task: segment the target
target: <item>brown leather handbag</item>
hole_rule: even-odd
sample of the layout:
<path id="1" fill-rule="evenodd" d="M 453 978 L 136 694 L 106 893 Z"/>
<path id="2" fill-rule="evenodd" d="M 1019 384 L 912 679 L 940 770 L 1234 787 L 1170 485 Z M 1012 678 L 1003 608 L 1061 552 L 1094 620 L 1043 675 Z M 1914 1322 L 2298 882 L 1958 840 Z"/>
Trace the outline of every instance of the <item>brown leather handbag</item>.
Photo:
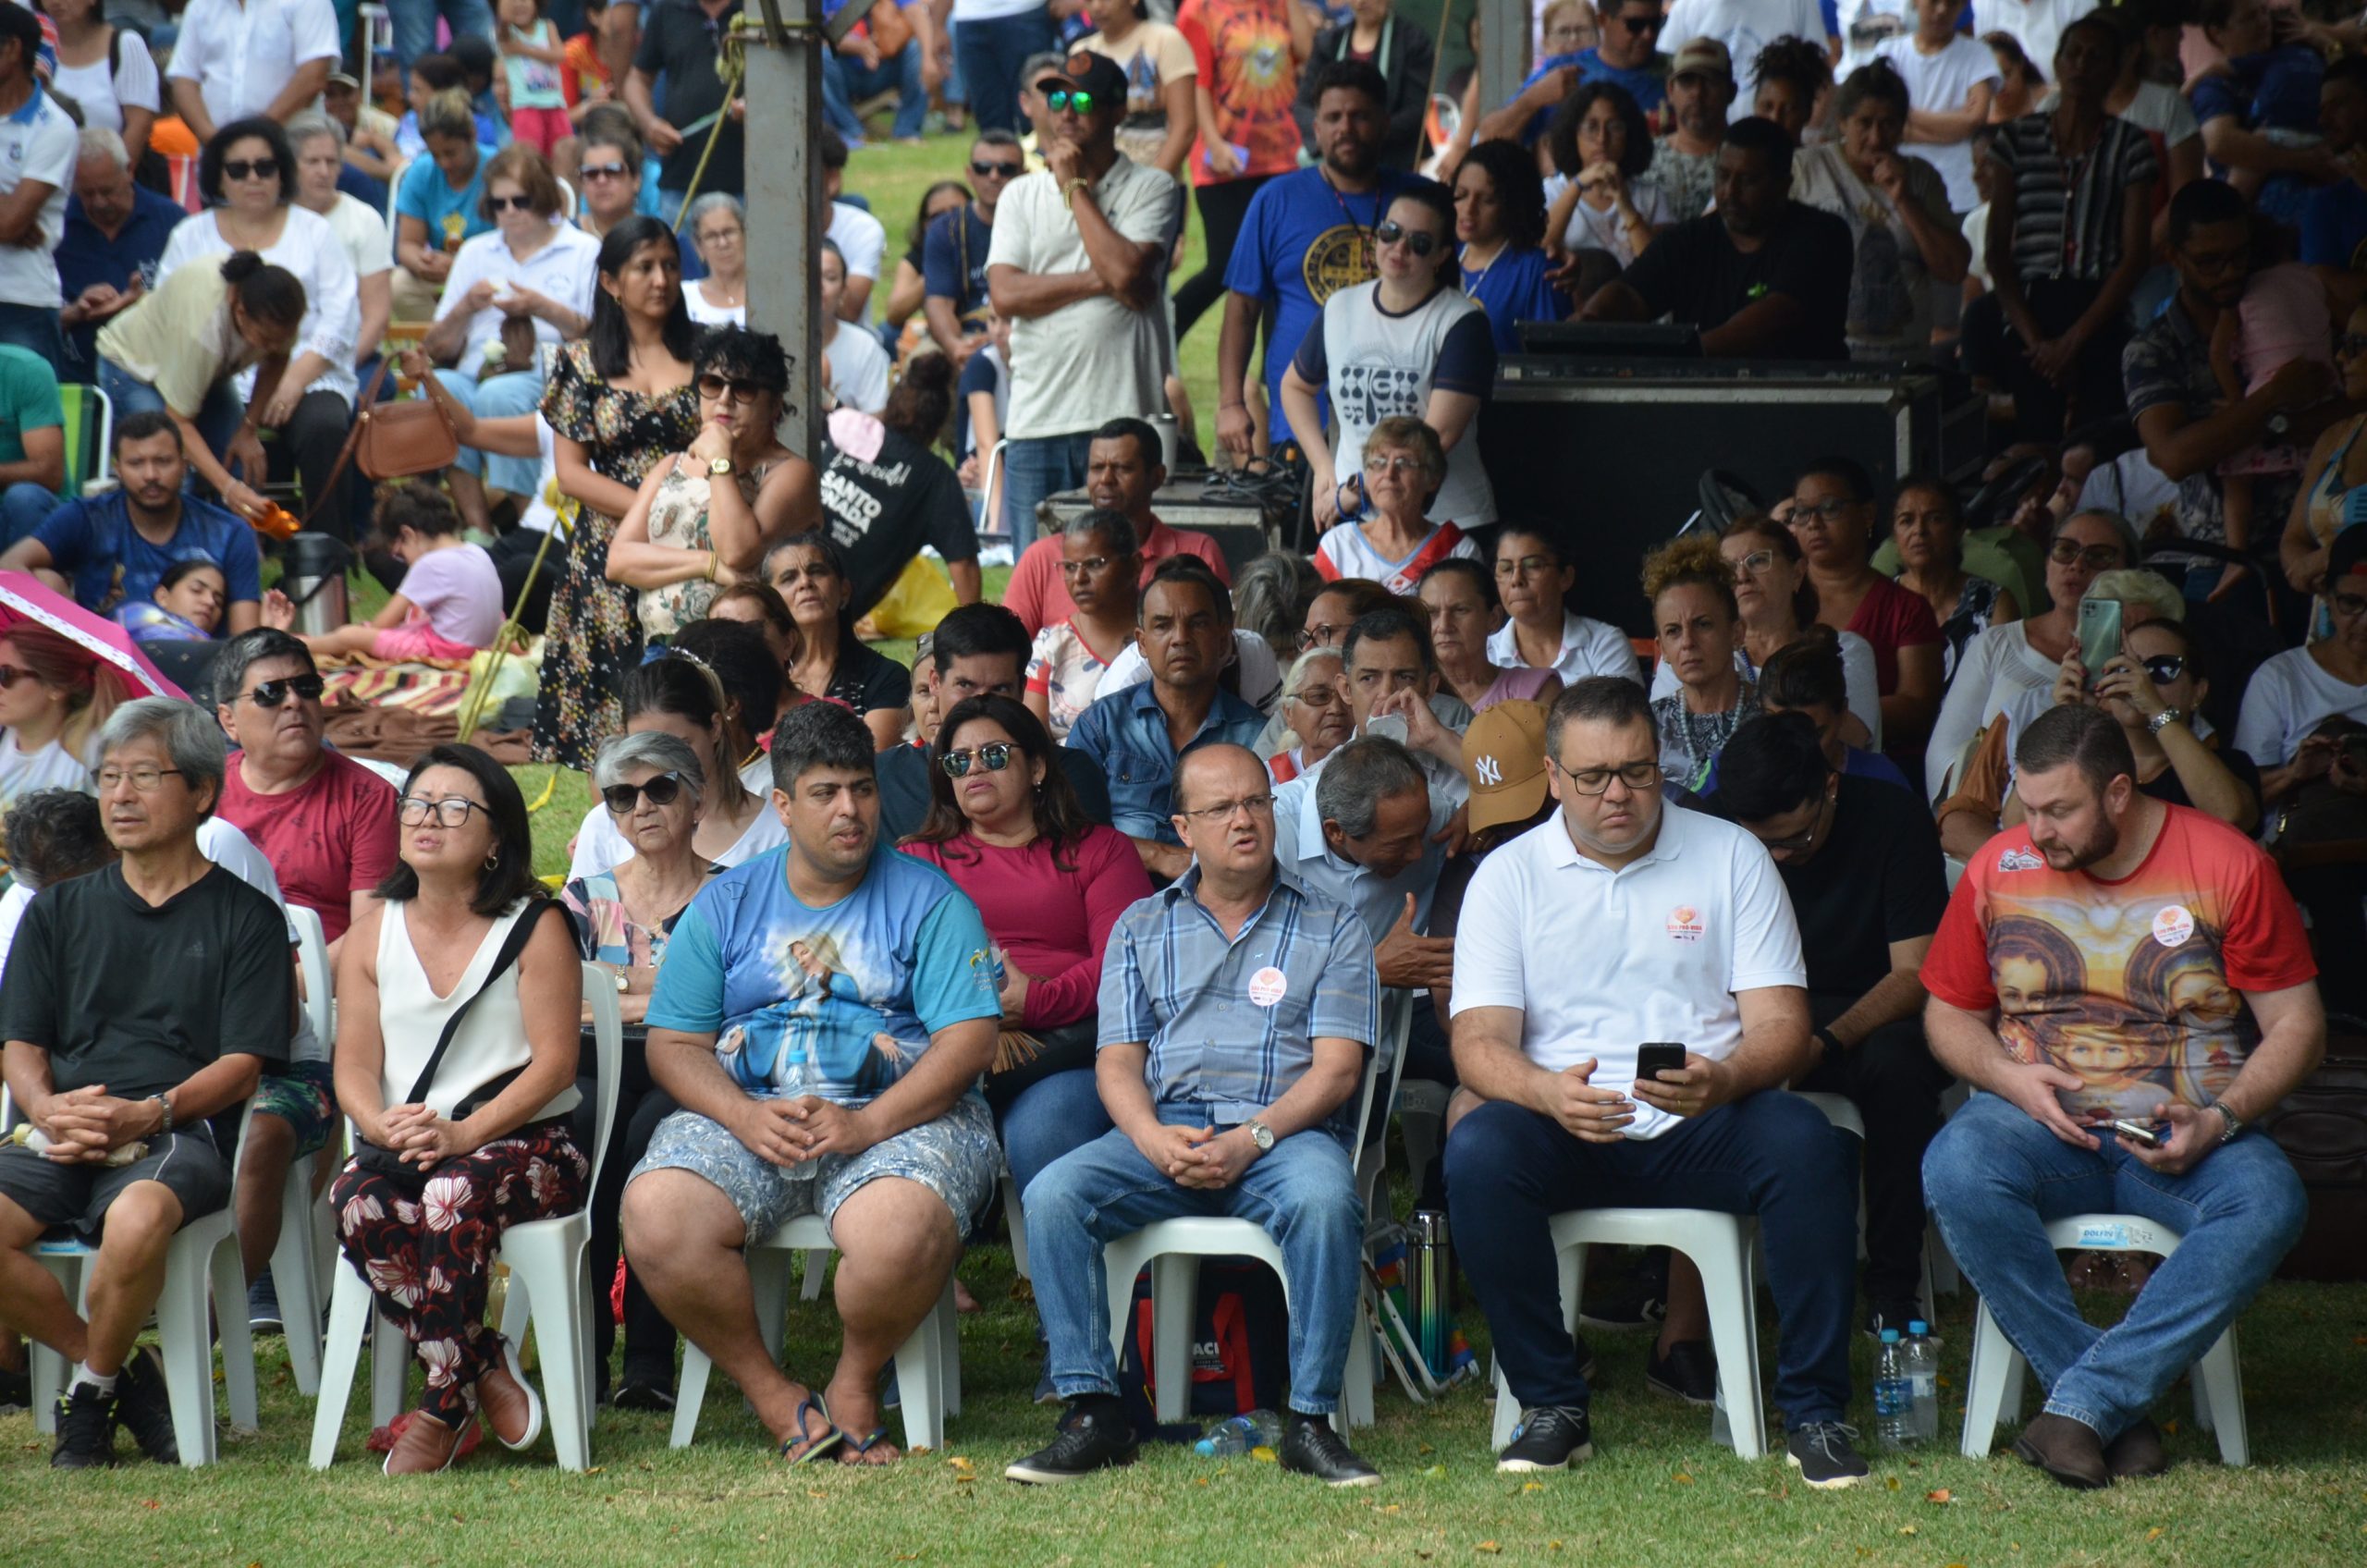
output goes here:
<path id="1" fill-rule="evenodd" d="M 458 458 L 460 446 L 449 420 L 433 396 L 380 402 L 376 398 L 392 365 L 385 361 L 358 402 L 355 419 L 322 493 L 308 509 L 302 526 L 309 527 L 337 486 L 350 461 L 373 482 L 433 473 L 450 466 Z"/>

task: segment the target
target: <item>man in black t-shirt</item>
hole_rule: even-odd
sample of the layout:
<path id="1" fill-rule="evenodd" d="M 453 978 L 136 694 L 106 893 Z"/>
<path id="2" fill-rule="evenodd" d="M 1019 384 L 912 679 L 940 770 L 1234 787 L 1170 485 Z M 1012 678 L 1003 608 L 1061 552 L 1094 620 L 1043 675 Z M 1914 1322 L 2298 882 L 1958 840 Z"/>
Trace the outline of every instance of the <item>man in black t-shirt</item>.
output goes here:
<path id="1" fill-rule="evenodd" d="M 921 443 L 856 410 L 840 409 L 830 415 L 824 446 L 820 494 L 827 533 L 843 555 L 852 592 L 845 615 L 859 619 L 886 594 L 924 545 L 933 546 L 945 561 L 958 604 L 975 604 L 982 596 L 976 533 L 959 479 L 944 461 Z"/>
<path id="2" fill-rule="evenodd" d="M 1917 1310 L 1925 1219 L 1920 1173 L 1923 1152 L 1943 1123 L 1938 1101 L 1952 1077 L 1930 1054 L 1920 1025 L 1926 994 L 1918 974 L 1948 900 L 1936 827 L 1915 795 L 1876 779 L 1844 776 L 1832 768 L 1811 720 L 1797 713 L 1757 718 L 1741 727 L 1721 753 L 1714 806 L 1767 847 L 1790 895 L 1801 934 L 1818 1062 L 1793 1088 L 1845 1096 L 1858 1106 L 1865 1126 L 1866 1274 L 1870 1329 L 1904 1328 Z"/>
<path id="3" fill-rule="evenodd" d="M 1847 358 L 1845 333 L 1854 248 L 1844 220 L 1789 199 L 1792 142 L 1773 122 L 1755 116 L 1734 123 L 1716 156 L 1715 211 L 1664 230 L 1622 276 L 1592 294 L 1580 312 L 1582 320 L 1643 322 L 1665 316 L 1699 326 L 1706 357 L 1836 361 Z"/>
<path id="4" fill-rule="evenodd" d="M 183 1223 L 223 1208 L 229 1199 L 237 1109 L 253 1094 L 264 1071 L 286 1071 L 295 1006 L 285 917 L 270 899 L 204 856 L 195 836 L 224 788 L 226 742 L 213 717 L 187 703 L 153 697 L 119 707 L 103 730 L 98 784 L 106 833 L 121 863 L 43 890 L 25 910 L 0 986 L 0 1031 L 8 1088 L 46 1150 L 0 1144 L 0 1322 L 55 1350 L 71 1365 L 52 1464 L 65 1469 L 111 1464 L 115 1426 L 127 1426 L 150 1459 L 173 1464 L 179 1458 L 161 1369 L 151 1353 L 130 1355 L 135 1336 L 161 1295 L 165 1253 Z M 55 1227 L 96 1238 L 85 1319 L 48 1271 L 24 1255 Z"/>
<path id="5" fill-rule="evenodd" d="M 651 153 L 660 158 L 661 214 L 669 225 L 677 221 L 711 133 L 720 121 L 713 153 L 698 180 L 700 190 L 743 192 L 744 98 L 726 102 L 724 85 L 717 71 L 722 36 L 740 0 L 661 0 L 649 9 L 643 38 L 624 87 L 624 96 Z M 655 84 L 663 77 L 666 98 L 661 114 L 654 97 Z"/>

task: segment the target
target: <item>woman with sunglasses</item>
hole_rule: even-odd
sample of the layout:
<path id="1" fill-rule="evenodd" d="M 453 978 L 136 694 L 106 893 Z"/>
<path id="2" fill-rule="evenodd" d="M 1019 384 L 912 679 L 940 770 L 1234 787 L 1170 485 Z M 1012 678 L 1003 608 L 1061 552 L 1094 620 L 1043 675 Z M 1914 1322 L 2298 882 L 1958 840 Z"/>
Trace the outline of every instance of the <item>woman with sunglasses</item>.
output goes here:
<path id="1" fill-rule="evenodd" d="M 1815 590 L 1809 582 L 1798 543 L 1788 531 L 1761 514 L 1736 519 L 1720 538 L 1719 552 L 1732 570 L 1741 631 L 1733 655 L 1738 672 L 1754 682 L 1774 654 L 1801 641 L 1817 623 Z M 1872 648 L 1863 637 L 1844 631 L 1834 641 L 1844 670 L 1846 704 L 1843 732 L 1850 745 L 1872 748 L 1881 735 L 1881 712 Z M 1663 663 L 1652 677 L 1651 694 L 1655 700 L 1673 694 L 1678 689 L 1674 673 Z"/>
<path id="2" fill-rule="evenodd" d="M 1376 582 L 1394 596 L 1410 596 L 1429 569 L 1448 558 L 1480 559 L 1478 547 L 1452 521 L 1431 524 L 1427 514 L 1446 476 L 1447 459 L 1435 432 L 1418 418 L 1400 415 L 1380 420 L 1363 440 L 1362 471 L 1343 484 L 1337 508 L 1344 520 L 1325 533 L 1314 556 L 1317 570 L 1325 580 L 1359 579 Z"/>
<path id="3" fill-rule="evenodd" d="M 754 577 L 769 545 L 790 533 L 809 531 L 819 524 L 819 484 L 812 465 L 790 453 L 776 435 L 788 387 L 788 360 L 776 336 L 729 325 L 706 334 L 697 350 L 695 380 L 703 425 L 688 449 L 652 469 L 608 548 L 607 580 L 638 590 L 637 613 L 646 640 L 660 643 L 706 614 L 721 585 Z"/>
<path id="4" fill-rule="evenodd" d="M 1085 8 L 1096 31 L 1080 39 L 1074 47 L 1108 56 L 1125 71 L 1128 86 L 1125 112 L 1116 134 L 1119 150 L 1133 161 L 1183 180 L 1184 159 L 1197 133 L 1197 66 L 1190 44 L 1172 25 L 1147 18 L 1143 0 L 1085 0 Z"/>
<path id="5" fill-rule="evenodd" d="M 614 114 L 601 113 L 586 120 L 578 180 L 579 197 L 573 225 L 597 242 L 617 225 L 640 213 L 644 154 L 643 144 L 622 105 L 607 105 Z"/>
<path id="6" fill-rule="evenodd" d="M 1004 959 L 1000 990 L 1005 1036 L 984 1088 L 996 1114 L 1012 1176 L 1021 1192 L 1051 1161 L 1110 1130 L 1094 1081 L 1095 1020 L 1104 949 L 1118 915 L 1152 888 L 1130 841 L 1111 828 L 1086 822 L 1041 724 L 1019 702 L 987 693 L 958 702 L 946 713 L 935 745 L 929 815 L 901 850 L 945 871 L 978 906 Z"/>
<path id="7" fill-rule="evenodd" d="M 1989 627 L 2017 620 L 2022 611 L 2010 592 L 1989 580 L 1972 575 L 1964 569 L 1964 531 L 1961 513 L 1953 489 L 1937 480 L 1910 476 L 1902 484 L 1894 502 L 1891 533 L 1899 555 L 1898 584 L 1926 600 L 1939 624 L 1943 639 L 1943 685 L 1952 681 L 1966 644 Z"/>
<path id="8" fill-rule="evenodd" d="M 669 652 L 632 669 L 622 682 L 623 734 L 664 733 L 683 741 L 696 755 L 704 783 L 693 846 L 700 859 L 727 869 L 787 842 L 786 827 L 766 800 L 746 788 L 742 771 L 743 753 L 734 744 L 731 704 L 717 675 L 704 663 Z M 607 872 L 634 857 L 637 849 L 602 802 L 587 812 L 574 843 L 569 878 L 581 879 Z"/>
<path id="9" fill-rule="evenodd" d="M 246 408 L 226 453 L 259 488 L 272 460 L 301 479 L 306 496 L 322 499 L 313 527 L 344 537 L 347 508 L 328 482 L 350 423 L 359 389 L 355 371 L 361 320 L 360 285 L 350 257 L 327 219 L 294 202 L 298 169 L 287 133 L 273 120 L 253 118 L 231 122 L 216 132 L 201 155 L 199 179 L 211 209 L 178 224 L 166 246 L 152 287 L 160 288 L 185 265 L 218 266 L 234 252 L 251 252 L 293 276 L 304 289 L 306 308 L 287 368 L 259 398 L 257 378 L 244 372 L 232 384 Z M 267 455 L 258 435 L 267 428 L 278 437 Z"/>
<path id="10" fill-rule="evenodd" d="M 116 707 L 131 695 L 115 668 L 72 640 L 38 623 L 23 622 L 0 636 L 0 815 L 18 796 L 51 787 L 92 792 L 98 734 Z"/>
<path id="11" fill-rule="evenodd" d="M 1057 742 L 1064 742 L 1076 716 L 1094 701 L 1100 679 L 1120 654 L 1134 643 L 1141 564 L 1134 523 L 1123 513 L 1096 509 L 1071 520 L 1062 530 L 1061 571 L 1074 610 L 1066 619 L 1044 627 L 1036 636 L 1025 673 L 1024 703 Z"/>
<path id="12" fill-rule="evenodd" d="M 1344 693 L 1343 659 L 1337 647 L 1316 646 L 1298 655 L 1285 678 L 1276 715 L 1282 727 L 1274 739 L 1274 750 L 1266 759 L 1269 778 L 1278 786 L 1298 777 L 1319 763 L 1352 737 L 1353 718 Z"/>
<path id="13" fill-rule="evenodd" d="M 794 534 L 772 547 L 764 560 L 763 574 L 785 602 L 795 623 L 799 643 L 789 670 L 797 691 L 847 706 L 865 720 L 879 751 L 900 744 L 904 726 L 911 720 L 912 673 L 854 636 L 853 619 L 847 614 L 853 589 L 844 555 L 825 532 Z"/>
<path id="14" fill-rule="evenodd" d="M 1343 475 L 1362 472 L 1364 443 L 1380 421 L 1394 414 L 1414 417 L 1431 426 L 1447 459 L 1445 472 L 1426 510 L 1429 520 L 1471 528 L 1496 521 L 1495 502 L 1478 447 L 1480 401 L 1491 391 L 1497 354 L 1485 310 L 1452 284 L 1459 270 L 1452 241 L 1455 221 L 1453 201 L 1438 187 L 1424 185 L 1404 190 L 1392 201 L 1374 233 L 1380 277 L 1337 291 L 1325 301 L 1320 319 L 1309 328 L 1282 382 L 1284 409 L 1312 469 L 1314 518 L 1326 527 L 1342 521 L 1340 483 Z M 1318 404 L 1334 364 L 1355 368 L 1366 386 L 1386 392 L 1333 403 L 1331 440 Z"/>

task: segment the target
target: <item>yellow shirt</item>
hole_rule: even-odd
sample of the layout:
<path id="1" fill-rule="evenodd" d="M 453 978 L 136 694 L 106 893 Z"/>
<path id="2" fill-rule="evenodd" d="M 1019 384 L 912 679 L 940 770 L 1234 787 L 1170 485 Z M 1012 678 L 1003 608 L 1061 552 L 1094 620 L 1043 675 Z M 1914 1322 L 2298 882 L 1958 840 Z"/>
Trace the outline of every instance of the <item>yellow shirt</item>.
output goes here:
<path id="1" fill-rule="evenodd" d="M 203 262 L 178 268 L 164 283 L 102 327 L 97 339 L 98 353 L 136 379 L 149 384 L 174 411 L 193 419 L 216 384 L 262 357 L 233 325 L 228 288 L 218 265 Z"/>

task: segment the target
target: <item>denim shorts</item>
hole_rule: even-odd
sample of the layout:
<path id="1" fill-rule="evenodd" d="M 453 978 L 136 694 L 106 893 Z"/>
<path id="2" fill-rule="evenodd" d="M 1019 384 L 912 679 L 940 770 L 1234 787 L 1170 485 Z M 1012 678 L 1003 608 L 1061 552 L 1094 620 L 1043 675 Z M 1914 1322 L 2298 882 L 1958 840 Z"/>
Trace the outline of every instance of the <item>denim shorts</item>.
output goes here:
<path id="1" fill-rule="evenodd" d="M 302 1061 L 290 1064 L 285 1073 L 263 1075 L 251 1101 L 254 1113 L 274 1115 L 292 1127 L 296 1144 L 294 1158 L 301 1158 L 325 1147 L 335 1125 L 336 1107 L 332 1064 L 326 1061 Z"/>
<path id="2" fill-rule="evenodd" d="M 913 1127 L 855 1156 L 825 1155 L 813 1176 L 802 1179 L 752 1152 L 719 1123 L 693 1112 L 678 1110 L 660 1122 L 632 1178 L 655 1170 L 686 1170 L 722 1191 L 739 1211 L 751 1239 L 766 1238 L 791 1220 L 817 1213 L 827 1225 L 842 1204 L 864 1185 L 879 1178 L 903 1178 L 926 1186 L 945 1203 L 965 1241 L 974 1219 L 990 1197 L 1002 1161 L 990 1114 L 982 1097 L 972 1090 L 936 1120 Z"/>

